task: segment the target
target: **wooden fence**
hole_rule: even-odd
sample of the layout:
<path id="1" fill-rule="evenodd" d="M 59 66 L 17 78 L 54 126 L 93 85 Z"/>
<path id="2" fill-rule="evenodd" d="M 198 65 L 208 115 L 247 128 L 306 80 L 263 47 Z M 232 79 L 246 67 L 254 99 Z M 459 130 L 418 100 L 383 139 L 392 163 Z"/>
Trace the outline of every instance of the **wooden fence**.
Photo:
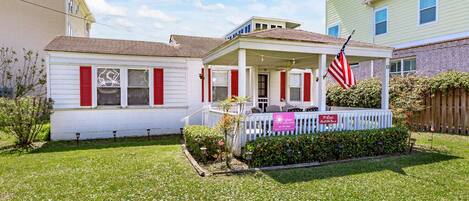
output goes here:
<path id="1" fill-rule="evenodd" d="M 412 124 L 415 129 L 422 131 L 429 131 L 446 133 L 469 134 L 469 93 L 464 89 L 454 89 L 447 92 L 438 92 L 431 96 L 426 97 L 424 101 L 425 109 L 414 114 L 412 120 Z"/>

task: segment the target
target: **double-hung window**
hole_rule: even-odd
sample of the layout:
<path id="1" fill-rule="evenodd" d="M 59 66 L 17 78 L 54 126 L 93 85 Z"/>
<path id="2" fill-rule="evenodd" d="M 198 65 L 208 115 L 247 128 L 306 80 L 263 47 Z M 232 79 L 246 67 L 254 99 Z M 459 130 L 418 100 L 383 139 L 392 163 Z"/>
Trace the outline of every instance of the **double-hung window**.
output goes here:
<path id="1" fill-rule="evenodd" d="M 120 69 L 116 68 L 97 68 L 97 104 L 101 106 L 102 105 L 112 105 L 114 106 L 121 105 L 121 84 L 120 82 L 121 78 Z"/>
<path id="2" fill-rule="evenodd" d="M 127 95 L 128 105 L 149 105 L 149 79 L 148 81 L 149 75 L 148 70 L 144 69 L 129 69 L 128 72 L 128 82 Z"/>
<path id="3" fill-rule="evenodd" d="M 301 101 L 301 74 L 292 74 L 294 73 L 290 74 L 290 79 L 289 77 L 290 83 L 289 82 L 290 87 L 290 101 Z"/>
<path id="4" fill-rule="evenodd" d="M 386 8 L 381 8 L 383 9 L 376 10 L 375 13 L 375 35 L 379 35 L 384 34 L 388 32 L 388 9 Z"/>
<path id="5" fill-rule="evenodd" d="M 425 24 L 427 23 L 436 21 L 437 17 L 437 0 L 420 0 L 419 5 L 419 24 Z"/>
<path id="6" fill-rule="evenodd" d="M 328 33 L 327 33 L 329 36 L 336 37 L 336 38 L 339 37 L 339 25 L 337 24 L 338 25 L 334 25 L 328 28 Z"/>
<path id="7" fill-rule="evenodd" d="M 213 71 L 212 79 L 213 89 L 212 87 L 213 91 L 212 97 L 214 102 L 217 102 L 222 101 L 228 98 L 228 79 L 229 71 Z"/>

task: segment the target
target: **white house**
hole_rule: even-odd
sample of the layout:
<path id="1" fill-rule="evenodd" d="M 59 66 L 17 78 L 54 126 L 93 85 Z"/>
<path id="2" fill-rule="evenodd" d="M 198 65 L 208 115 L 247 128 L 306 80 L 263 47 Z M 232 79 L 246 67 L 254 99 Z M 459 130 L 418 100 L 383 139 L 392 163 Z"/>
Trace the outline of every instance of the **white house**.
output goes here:
<path id="1" fill-rule="evenodd" d="M 309 122 L 298 124 L 297 132 L 313 132 L 330 129 L 361 129 L 391 127 L 391 114 L 388 108 L 388 91 L 389 73 L 383 73 L 383 101 L 382 108 L 378 110 L 350 111 L 338 111 L 338 126 L 319 127 L 317 120 L 319 114 L 327 114 L 325 98 L 326 88 L 325 74 L 328 64 L 340 50 L 344 40 L 320 34 L 294 29 L 277 28 L 240 35 L 230 40 L 199 37 L 172 35 L 169 44 L 148 42 L 69 37 L 57 37 L 46 48 L 48 55 L 48 96 L 54 100 L 54 112 L 51 118 L 53 140 L 75 139 L 75 133 L 81 133 L 81 139 L 102 138 L 112 137 L 115 132 L 118 137 L 146 135 L 148 131 L 153 135 L 179 133 L 184 123 L 214 125 L 220 113 L 216 109 L 216 102 L 231 96 L 246 96 L 251 97 L 250 107 L 264 108 L 269 105 L 283 106 L 287 103 L 302 108 L 318 105 L 319 112 L 311 112 L 297 113 L 297 120 Z M 372 59 L 385 59 L 389 62 L 392 52 L 391 48 L 355 41 L 351 41 L 347 51 L 349 62 L 356 62 Z M 246 133 L 249 139 L 272 133 L 268 128 L 259 129 L 260 121 L 271 121 L 272 113 L 252 114 L 247 120 Z M 389 68 L 382 66 L 383 71 L 388 72 Z M 362 125 L 359 120 L 367 120 Z"/>

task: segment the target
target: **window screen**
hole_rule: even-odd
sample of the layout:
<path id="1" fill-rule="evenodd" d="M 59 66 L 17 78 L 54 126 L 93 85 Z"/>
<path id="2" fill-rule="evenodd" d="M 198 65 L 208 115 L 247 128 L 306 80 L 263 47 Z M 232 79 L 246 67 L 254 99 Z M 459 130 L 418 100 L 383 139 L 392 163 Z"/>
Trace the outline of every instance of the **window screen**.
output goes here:
<path id="1" fill-rule="evenodd" d="M 375 12 L 375 35 L 379 35 L 382 34 L 387 33 L 387 27 L 388 15 L 387 10 L 386 8 Z"/>
<path id="2" fill-rule="evenodd" d="M 423 24 L 431 22 L 436 21 L 437 8 L 436 5 L 436 0 L 420 0 L 420 12 L 419 10 L 420 18 L 420 24 Z"/>
<path id="3" fill-rule="evenodd" d="M 301 74 L 290 74 L 290 101 L 301 101 Z"/>
<path id="4" fill-rule="evenodd" d="M 97 72 L 97 105 L 120 105 L 121 98 L 120 81 L 120 70 L 113 68 L 100 68 Z"/>
<path id="5" fill-rule="evenodd" d="M 212 76 L 213 89 L 212 96 L 213 100 L 216 102 L 222 101 L 228 98 L 228 71 L 213 71 Z"/>
<path id="6" fill-rule="evenodd" d="M 148 105 L 149 103 L 149 83 L 148 79 L 149 77 L 148 70 L 139 70 L 129 69 L 128 72 L 128 105 Z"/>

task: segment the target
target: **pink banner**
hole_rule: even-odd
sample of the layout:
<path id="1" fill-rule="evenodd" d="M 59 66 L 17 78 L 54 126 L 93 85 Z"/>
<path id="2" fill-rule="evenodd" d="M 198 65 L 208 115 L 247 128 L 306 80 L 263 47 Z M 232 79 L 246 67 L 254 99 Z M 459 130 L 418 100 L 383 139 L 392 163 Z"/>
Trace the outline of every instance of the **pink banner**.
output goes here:
<path id="1" fill-rule="evenodd" d="M 273 121 L 274 119 L 273 126 L 273 130 L 274 132 L 289 131 L 295 131 L 295 113 L 291 112 L 287 113 L 274 113 L 273 116 Z"/>

